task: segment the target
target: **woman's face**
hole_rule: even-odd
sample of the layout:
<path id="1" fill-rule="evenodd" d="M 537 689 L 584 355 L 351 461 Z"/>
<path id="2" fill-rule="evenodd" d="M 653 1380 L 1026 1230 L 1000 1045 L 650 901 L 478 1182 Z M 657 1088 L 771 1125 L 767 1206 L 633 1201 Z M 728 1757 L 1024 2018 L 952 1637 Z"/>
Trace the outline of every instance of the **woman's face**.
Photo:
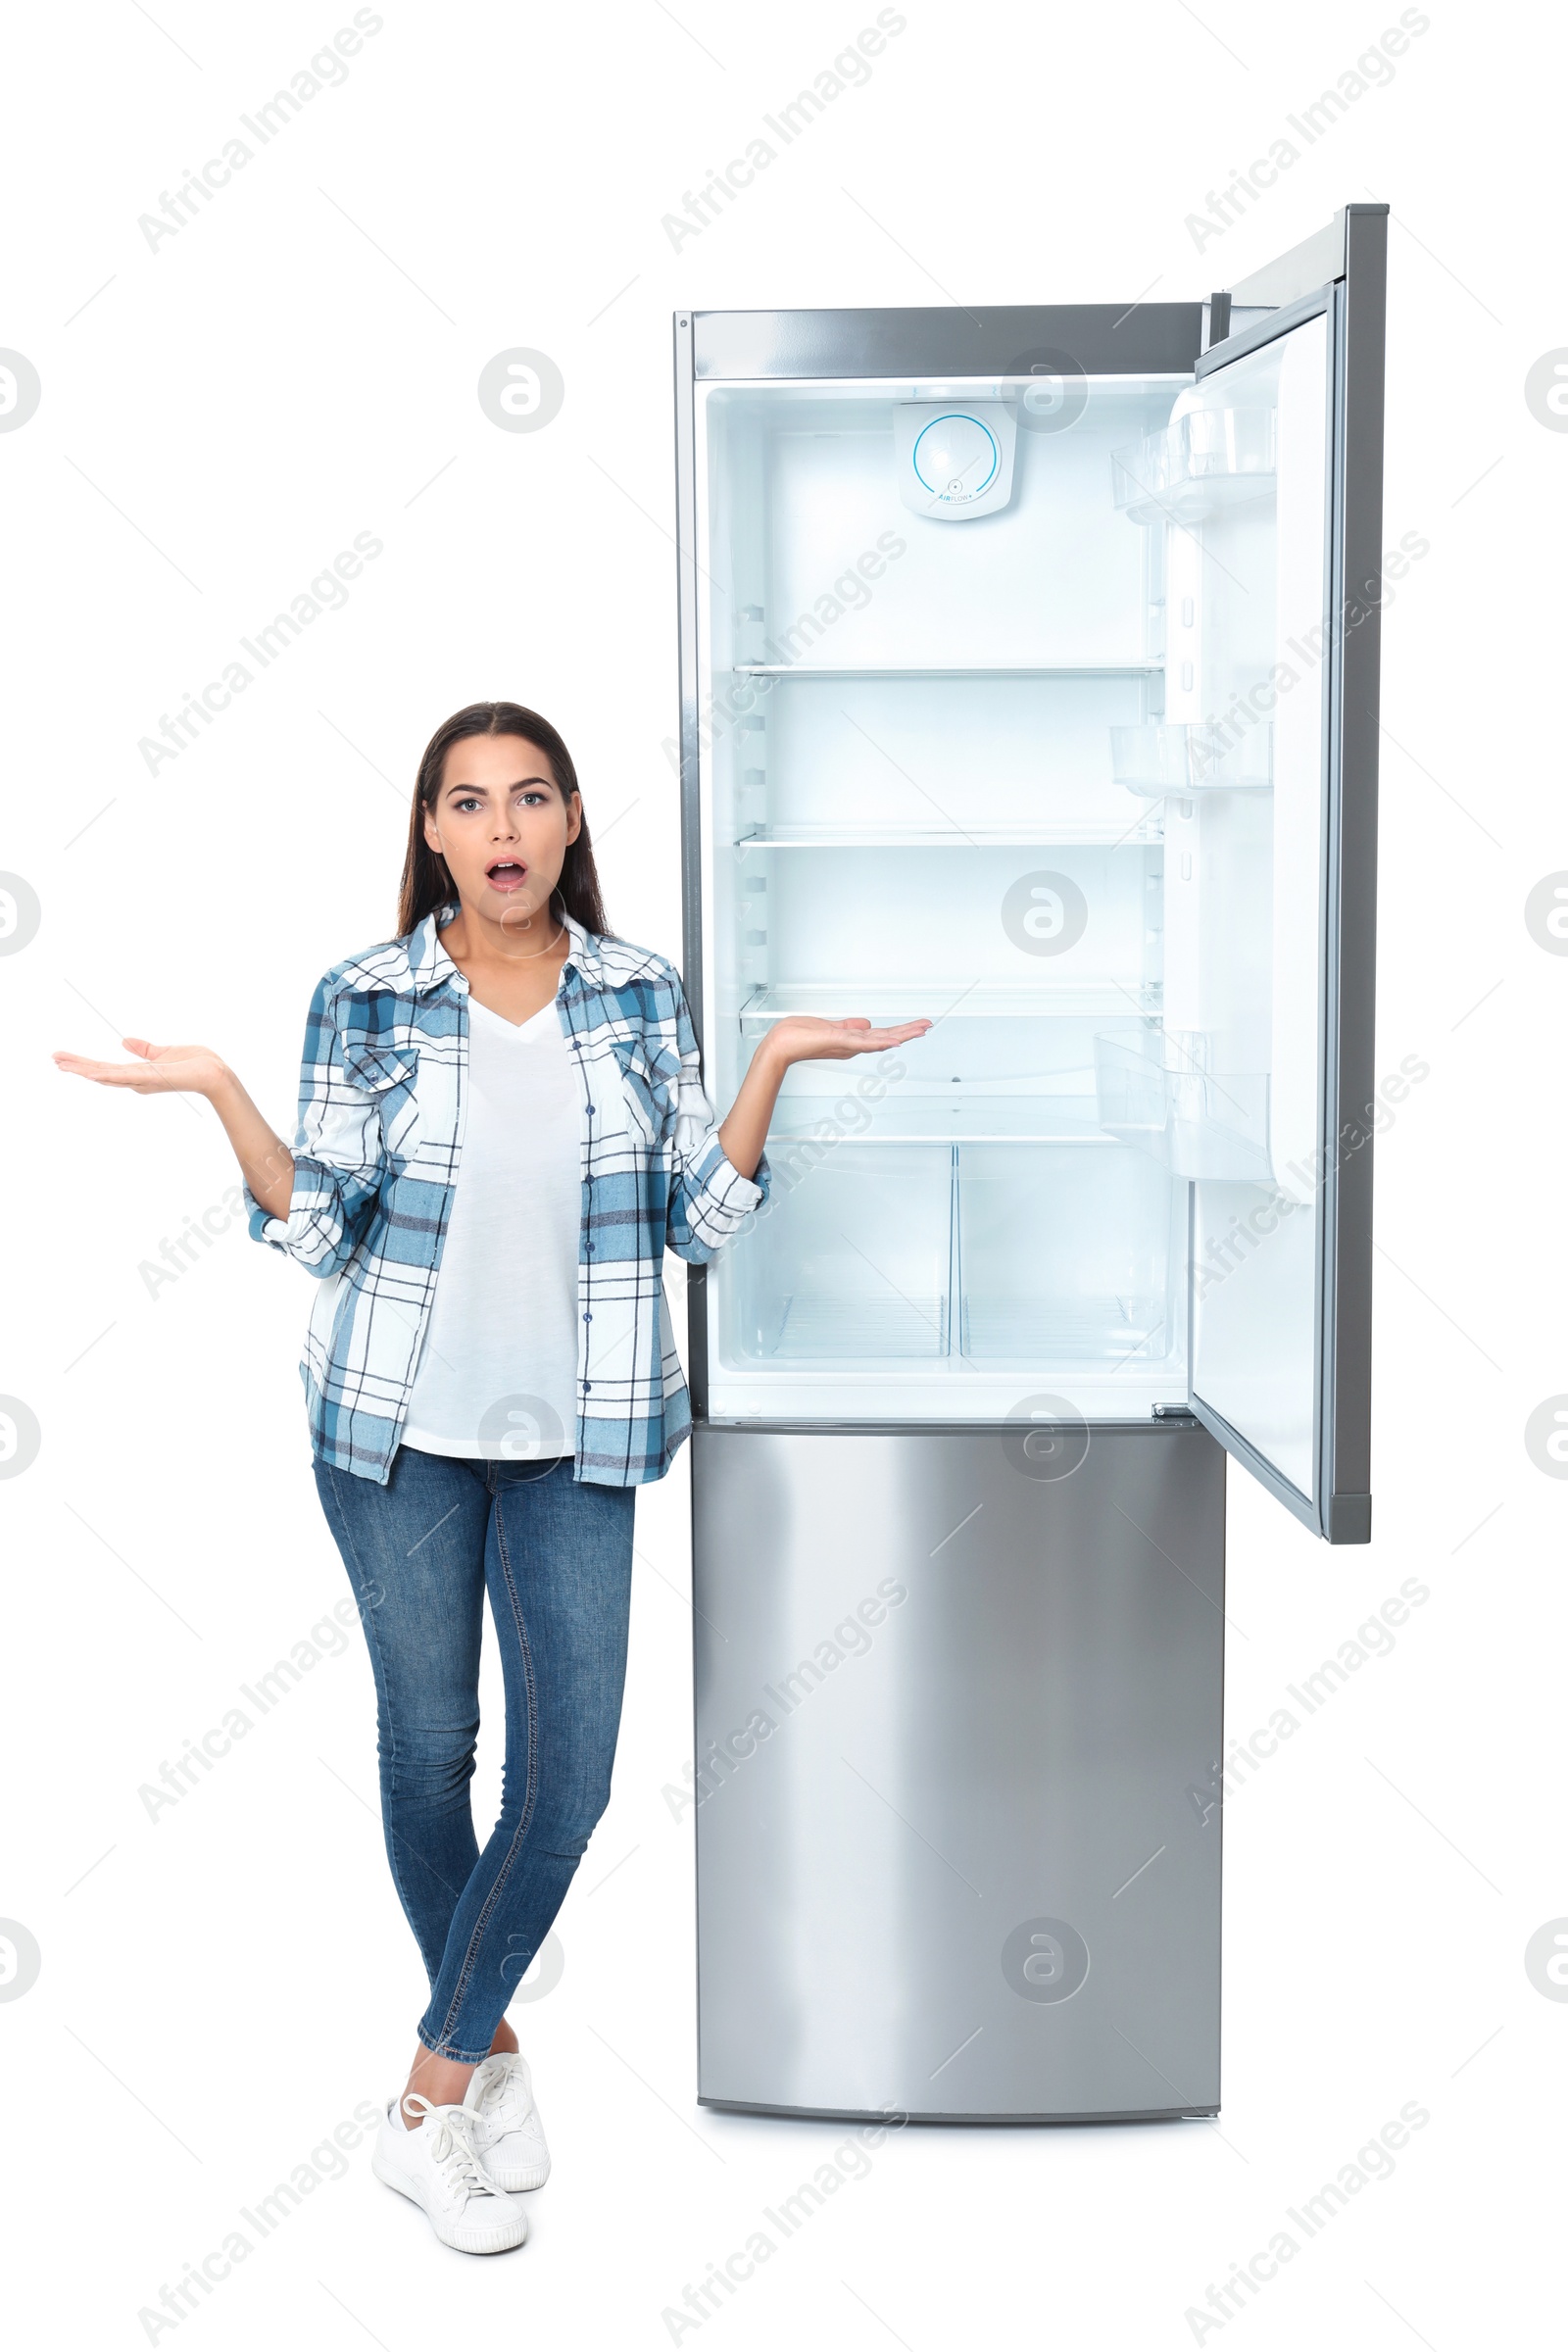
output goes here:
<path id="1" fill-rule="evenodd" d="M 443 856 L 465 909 L 509 931 L 524 927 L 545 907 L 560 879 L 566 848 L 581 831 L 580 800 L 575 793 L 564 798 L 544 753 L 527 741 L 514 736 L 478 736 L 461 740 L 447 752 L 441 786 L 424 819 L 425 842 Z"/>

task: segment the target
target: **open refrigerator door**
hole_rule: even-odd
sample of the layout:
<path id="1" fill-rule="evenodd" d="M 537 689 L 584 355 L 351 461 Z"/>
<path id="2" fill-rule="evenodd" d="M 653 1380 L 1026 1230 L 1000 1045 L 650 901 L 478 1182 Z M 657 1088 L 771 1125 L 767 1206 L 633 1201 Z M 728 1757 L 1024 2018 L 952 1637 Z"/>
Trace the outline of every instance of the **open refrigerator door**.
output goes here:
<path id="1" fill-rule="evenodd" d="M 1377 544 L 1382 411 L 1358 423 L 1350 355 L 1381 403 L 1383 210 L 1349 207 L 1314 267 L 1359 252 L 1358 271 L 1283 305 L 1238 306 L 1235 333 L 1177 368 L 1124 333 L 1115 364 L 1083 366 L 1053 345 L 1054 313 L 1029 313 L 1038 349 L 995 373 L 751 373 L 732 354 L 692 385 L 688 896 L 694 904 L 705 1052 L 715 1094 L 728 1100 L 770 1023 L 791 1012 L 933 1020 L 930 1034 L 882 1060 L 798 1065 L 784 1087 L 768 1146 L 772 1198 L 697 1291 L 699 1409 L 716 1422 L 806 1424 L 1131 1420 L 1191 1409 L 1297 1513 L 1337 1540 L 1364 1540 L 1367 1315 L 1370 1161 L 1334 1152 L 1346 1098 L 1369 1077 L 1377 626 L 1346 630 L 1347 581 Z"/>

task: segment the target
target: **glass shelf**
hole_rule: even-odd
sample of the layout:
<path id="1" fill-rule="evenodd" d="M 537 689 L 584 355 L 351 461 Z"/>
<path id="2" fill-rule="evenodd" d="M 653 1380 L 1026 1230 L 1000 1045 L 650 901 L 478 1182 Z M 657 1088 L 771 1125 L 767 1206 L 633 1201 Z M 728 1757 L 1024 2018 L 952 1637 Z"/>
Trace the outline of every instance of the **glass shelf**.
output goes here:
<path id="1" fill-rule="evenodd" d="M 826 1018 L 864 1017 L 881 1026 L 921 1018 L 1123 1017 L 1158 1013 L 1162 992 L 1158 982 L 1091 978 L 1086 980 L 982 981 L 958 985 L 950 980 L 885 982 L 852 979 L 827 983 L 780 982 L 759 987 L 740 1008 L 739 1021 L 747 1030 L 795 1013 Z"/>
<path id="2" fill-rule="evenodd" d="M 729 675 L 785 679 L 810 677 L 841 680 L 871 679 L 971 678 L 986 679 L 1051 678 L 1057 679 L 1140 678 L 1162 670 L 1162 662 L 1140 659 L 1126 662 L 1102 664 L 919 664 L 908 666 L 838 666 L 802 663 L 733 663 Z"/>
<path id="3" fill-rule="evenodd" d="M 1272 787 L 1273 722 L 1257 721 L 1232 746 L 1216 750 L 1212 726 L 1159 721 L 1138 725 L 1113 726 L 1109 729 L 1113 774 L 1120 785 L 1142 798 L 1187 797 L 1214 790 L 1263 790 Z"/>
<path id="4" fill-rule="evenodd" d="M 856 1145 L 877 1148 L 925 1143 L 1056 1145 L 1078 1149 L 1116 1149 L 1118 1141 L 1102 1130 L 1095 1099 L 1039 1096 L 1030 1098 L 986 1097 L 949 1102 L 935 1096 L 895 1100 L 893 1092 L 876 1104 L 854 1098 L 868 1122 L 850 1131 Z M 844 1123 L 833 1114 L 832 1098 L 823 1097 L 821 1112 L 811 1110 L 808 1097 L 782 1101 L 766 1139 L 769 1153 L 794 1152 L 805 1164 L 837 1149 L 846 1138 Z"/>
<path id="5" fill-rule="evenodd" d="M 1275 410 L 1231 408 L 1195 410 L 1159 431 L 1112 454 L 1112 497 L 1115 508 L 1135 523 L 1190 522 L 1231 506 L 1269 496 L 1275 479 Z"/>
<path id="6" fill-rule="evenodd" d="M 1069 821 L 1035 826 L 1011 825 L 967 828 L 928 826 L 900 827 L 872 824 L 861 827 L 790 824 L 760 826 L 736 839 L 730 846 L 738 851 L 812 849 L 892 848 L 1142 846 L 1160 843 L 1164 839 L 1162 817 L 1149 812 L 1129 824 L 1117 819 Z"/>

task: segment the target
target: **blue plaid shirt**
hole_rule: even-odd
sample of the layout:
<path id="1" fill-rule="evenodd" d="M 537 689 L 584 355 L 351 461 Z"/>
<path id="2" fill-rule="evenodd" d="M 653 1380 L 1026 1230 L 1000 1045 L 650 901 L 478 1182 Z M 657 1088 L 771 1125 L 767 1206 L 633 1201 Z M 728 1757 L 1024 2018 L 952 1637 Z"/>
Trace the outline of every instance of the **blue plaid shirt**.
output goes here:
<path id="1" fill-rule="evenodd" d="M 306 1027 L 292 1194 L 287 1217 L 273 1216 L 244 1188 L 251 1234 L 304 1264 L 319 1281 L 300 1366 L 315 1454 L 329 1464 L 386 1485 L 412 1390 L 459 1176 L 468 1070 L 468 984 L 438 936 L 459 908 L 455 901 L 426 916 L 408 937 L 375 946 L 332 967 L 316 988 Z M 556 1002 L 581 1092 L 576 1480 L 623 1488 L 661 1478 L 690 1428 L 690 1405 L 661 1277 L 665 1247 L 694 1263 L 706 1262 L 768 1195 L 766 1161 L 750 1181 L 733 1168 L 717 1139 L 689 1012 L 675 968 L 654 954 L 586 931 L 568 916 L 569 949 Z"/>

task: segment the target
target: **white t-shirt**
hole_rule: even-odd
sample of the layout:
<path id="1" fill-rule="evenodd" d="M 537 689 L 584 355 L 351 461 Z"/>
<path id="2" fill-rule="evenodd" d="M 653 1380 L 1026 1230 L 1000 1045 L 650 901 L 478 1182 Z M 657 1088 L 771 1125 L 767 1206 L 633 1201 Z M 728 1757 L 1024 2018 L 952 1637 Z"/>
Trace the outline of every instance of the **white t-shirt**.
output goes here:
<path id="1" fill-rule="evenodd" d="M 577 1279 L 581 1199 L 579 1092 L 555 1000 L 519 1026 L 478 1003 L 469 991 L 468 1101 L 459 1172 L 433 1300 L 400 1442 L 418 1450 L 482 1459 L 542 1458 L 574 1452 L 577 1366 Z"/>

